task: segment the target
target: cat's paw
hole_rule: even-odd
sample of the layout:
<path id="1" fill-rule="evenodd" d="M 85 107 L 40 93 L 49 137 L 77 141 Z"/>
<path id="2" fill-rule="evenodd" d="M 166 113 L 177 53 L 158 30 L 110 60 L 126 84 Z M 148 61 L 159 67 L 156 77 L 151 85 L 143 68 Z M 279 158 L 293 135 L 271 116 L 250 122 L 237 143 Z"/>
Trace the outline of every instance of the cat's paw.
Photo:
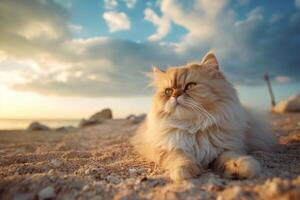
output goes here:
<path id="1" fill-rule="evenodd" d="M 170 178 L 174 181 L 180 181 L 192 178 L 196 178 L 199 174 L 200 175 L 201 170 L 199 166 L 196 164 L 192 163 L 188 163 L 182 166 L 176 167 L 171 170 L 170 171 Z"/>
<path id="2" fill-rule="evenodd" d="M 260 173 L 261 169 L 260 163 L 252 157 L 250 156 L 243 156 L 238 159 L 226 162 L 224 166 L 223 177 L 233 179 L 242 179 L 253 178 L 257 176 Z"/>

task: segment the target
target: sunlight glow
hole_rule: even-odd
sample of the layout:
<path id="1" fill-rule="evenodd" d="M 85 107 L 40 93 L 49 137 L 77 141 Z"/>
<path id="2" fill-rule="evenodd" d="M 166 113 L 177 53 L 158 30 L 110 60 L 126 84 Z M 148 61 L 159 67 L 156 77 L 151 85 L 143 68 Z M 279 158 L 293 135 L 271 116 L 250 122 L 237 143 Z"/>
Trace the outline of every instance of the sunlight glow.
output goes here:
<path id="1" fill-rule="evenodd" d="M 115 98 L 94 98 L 72 97 L 66 97 L 44 96 L 29 92 L 19 92 L 8 89 L 4 86 L 0 86 L 0 118 L 25 119 L 79 119 L 88 117 L 98 111 L 107 107 L 112 109 L 115 118 L 123 118 L 130 114 L 138 114 L 146 112 L 150 106 L 150 97 L 137 97 Z"/>

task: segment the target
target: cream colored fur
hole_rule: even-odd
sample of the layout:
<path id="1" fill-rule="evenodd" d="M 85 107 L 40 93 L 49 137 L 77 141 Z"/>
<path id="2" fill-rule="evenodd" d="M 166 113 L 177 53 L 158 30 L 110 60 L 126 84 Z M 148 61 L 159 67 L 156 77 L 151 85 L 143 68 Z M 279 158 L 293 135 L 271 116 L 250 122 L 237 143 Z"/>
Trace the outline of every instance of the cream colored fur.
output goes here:
<path id="1" fill-rule="evenodd" d="M 173 180 L 179 180 L 196 177 L 200 174 L 203 168 L 207 168 L 210 164 L 225 177 L 232 178 L 251 178 L 257 176 L 260 171 L 260 164 L 252 157 L 247 155 L 248 151 L 258 150 L 271 151 L 276 142 L 265 123 L 259 118 L 243 108 L 240 103 L 236 93 L 234 89 L 221 72 L 216 58 L 213 53 L 209 52 L 199 64 L 190 64 L 180 67 L 174 67 L 170 68 L 165 72 L 155 68 L 153 74 L 153 83 L 156 88 L 156 92 L 153 99 L 152 107 L 145 121 L 141 126 L 132 141 L 139 152 L 150 160 L 154 161 L 166 169 L 170 171 L 170 175 Z M 172 96 L 166 96 L 165 88 L 172 88 L 173 91 Z M 187 91 L 183 88 L 190 82 L 195 83 L 193 87 Z M 181 95 L 175 94 L 177 90 Z"/>

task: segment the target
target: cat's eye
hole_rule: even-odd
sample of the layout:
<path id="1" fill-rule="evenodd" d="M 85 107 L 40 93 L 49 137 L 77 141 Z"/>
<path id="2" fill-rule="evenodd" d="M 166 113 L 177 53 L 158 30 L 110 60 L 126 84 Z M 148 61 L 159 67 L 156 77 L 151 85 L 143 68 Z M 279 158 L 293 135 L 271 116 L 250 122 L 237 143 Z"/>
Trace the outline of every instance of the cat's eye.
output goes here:
<path id="1" fill-rule="evenodd" d="M 165 93 L 167 96 L 171 96 L 173 92 L 173 89 L 171 88 L 167 88 L 165 89 Z"/>
<path id="2" fill-rule="evenodd" d="M 192 88 L 197 84 L 195 82 L 191 82 L 187 84 L 186 83 L 185 90 L 193 89 Z"/>

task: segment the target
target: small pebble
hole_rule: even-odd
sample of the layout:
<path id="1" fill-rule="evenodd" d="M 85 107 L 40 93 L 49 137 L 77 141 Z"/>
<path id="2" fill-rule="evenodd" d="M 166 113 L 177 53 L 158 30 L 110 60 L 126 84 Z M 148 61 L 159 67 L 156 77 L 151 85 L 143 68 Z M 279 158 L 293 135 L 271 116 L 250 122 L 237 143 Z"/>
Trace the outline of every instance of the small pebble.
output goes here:
<path id="1" fill-rule="evenodd" d="M 224 187 L 219 185 L 208 184 L 210 185 L 207 186 L 207 190 L 211 192 L 218 192 L 224 190 Z"/>
<path id="2" fill-rule="evenodd" d="M 93 184 L 95 186 L 101 186 L 101 187 L 106 185 L 105 181 L 94 181 Z"/>
<path id="3" fill-rule="evenodd" d="M 85 170 L 84 174 L 85 172 L 85 175 L 89 175 L 90 173 L 90 169 L 86 169 L 88 170 Z"/>
<path id="4" fill-rule="evenodd" d="M 239 186 L 234 186 L 232 189 L 233 196 L 237 197 L 236 198 L 240 197 L 241 194 L 242 196 L 242 188 Z"/>
<path id="5" fill-rule="evenodd" d="M 121 182 L 119 178 L 112 176 L 107 176 L 106 179 L 110 182 L 114 184 L 119 184 Z"/>
<path id="6" fill-rule="evenodd" d="M 40 200 L 54 198 L 56 194 L 55 195 L 55 191 L 53 187 L 51 186 L 49 186 L 41 190 L 38 194 L 38 196 Z"/>
<path id="7" fill-rule="evenodd" d="M 126 183 L 130 185 L 132 185 L 136 183 L 136 179 L 134 178 L 128 178 L 127 180 L 126 178 Z"/>
<path id="8" fill-rule="evenodd" d="M 47 174 L 50 175 L 54 175 L 55 171 L 52 169 L 50 169 Z"/>
<path id="9" fill-rule="evenodd" d="M 88 185 L 86 185 L 82 188 L 82 192 L 86 192 L 90 190 L 92 188 Z"/>
<path id="10" fill-rule="evenodd" d="M 147 185 L 150 187 L 155 187 L 161 183 L 159 180 L 154 179 L 150 179 L 149 181 L 148 179 Z"/>
<path id="11" fill-rule="evenodd" d="M 85 170 L 85 174 L 87 175 L 96 174 L 102 174 L 105 170 L 103 168 L 97 167 L 98 168 L 94 168 Z"/>
<path id="12" fill-rule="evenodd" d="M 132 178 L 133 177 L 137 176 L 137 170 L 135 168 L 131 168 L 130 170 L 129 168 L 129 174 Z"/>
<path id="13" fill-rule="evenodd" d="M 271 182 L 268 187 L 270 195 L 278 195 L 282 193 L 281 188 L 277 182 Z"/>
<path id="14" fill-rule="evenodd" d="M 54 159 L 52 159 L 51 162 L 52 166 L 56 168 L 61 166 L 62 162 L 58 160 Z"/>

